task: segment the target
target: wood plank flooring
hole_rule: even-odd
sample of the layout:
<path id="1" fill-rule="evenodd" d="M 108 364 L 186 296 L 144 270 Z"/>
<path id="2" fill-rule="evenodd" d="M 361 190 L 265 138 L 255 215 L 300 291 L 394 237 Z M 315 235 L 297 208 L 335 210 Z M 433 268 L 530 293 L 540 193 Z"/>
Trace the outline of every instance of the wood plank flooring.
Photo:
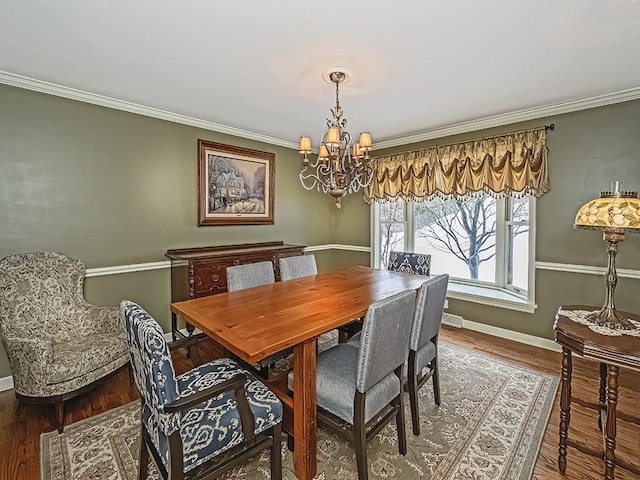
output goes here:
<path id="1" fill-rule="evenodd" d="M 16 416 L 16 401 L 12 390 L 0 393 L 0 480 L 27 480 L 38 479 L 40 475 L 39 456 L 40 433 L 54 429 L 53 408 L 25 405 Z M 559 375 L 561 354 L 462 329 L 443 327 L 441 338 L 450 343 L 484 352 L 537 370 Z M 602 461 L 569 448 L 566 475 L 560 475 L 557 470 L 559 407 L 559 392 L 543 439 L 533 478 L 537 480 L 602 480 L 604 470 Z M 135 385 L 130 385 L 127 370 L 121 370 L 118 374 L 107 379 L 91 393 L 69 401 L 66 407 L 65 423 L 69 424 L 127 403 L 139 397 Z M 596 447 L 601 446 L 601 434 L 597 427 L 596 412 L 573 404 L 569 436 Z M 597 401 L 598 377 L 598 364 L 586 362 L 574 356 L 573 378 L 572 385 L 574 396 L 589 401 Z M 618 411 L 622 411 L 636 416 L 640 414 L 640 373 L 621 368 Z M 618 421 L 617 444 L 616 453 L 635 465 L 640 465 L 640 426 Z M 190 362 L 180 350 L 174 353 L 174 362 L 177 372 L 183 372 L 191 368 Z M 218 350 L 205 341 L 200 348 L 204 361 L 213 358 Z M 617 467 L 616 480 L 640 480 L 638 476 Z"/>

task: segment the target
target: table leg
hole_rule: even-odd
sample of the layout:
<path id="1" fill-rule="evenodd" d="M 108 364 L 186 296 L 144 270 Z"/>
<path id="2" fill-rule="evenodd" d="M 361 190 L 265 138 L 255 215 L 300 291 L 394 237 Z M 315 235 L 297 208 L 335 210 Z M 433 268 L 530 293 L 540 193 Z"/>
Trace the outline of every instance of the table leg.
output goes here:
<path id="1" fill-rule="evenodd" d="M 294 409 L 294 416 L 293 425 L 295 445 L 294 456 L 294 470 L 299 480 L 311 480 L 315 475 L 317 470 L 316 455 L 317 442 L 316 437 L 316 338 L 294 346 L 294 394 L 293 399 Z"/>
<path id="2" fill-rule="evenodd" d="M 177 340 L 177 333 L 176 333 L 178 329 L 177 324 L 177 314 L 173 312 L 171 312 L 171 324 L 172 336 L 172 340 L 175 341 Z"/>
<path id="3" fill-rule="evenodd" d="M 616 433 L 616 411 L 618 395 L 618 379 L 619 367 L 614 365 L 608 365 L 607 395 L 606 416 L 605 445 L 605 451 L 604 455 L 605 465 L 605 480 L 614 480 L 614 474 L 616 458 L 615 459 Z"/>
<path id="4" fill-rule="evenodd" d="M 562 351 L 561 384 L 560 413 L 559 436 L 559 445 L 558 468 L 561 473 L 565 473 L 566 467 L 567 441 L 568 437 L 568 431 L 570 419 L 571 397 L 571 385 L 572 365 L 571 350 L 563 346 Z"/>
<path id="5" fill-rule="evenodd" d="M 603 363 L 600 363 L 600 373 L 599 377 L 600 381 L 599 386 L 599 402 L 601 406 L 606 405 L 606 393 L 607 371 L 607 364 Z M 603 409 L 601 408 L 598 413 L 598 427 L 602 432 L 603 426 L 602 422 L 603 414 Z"/>

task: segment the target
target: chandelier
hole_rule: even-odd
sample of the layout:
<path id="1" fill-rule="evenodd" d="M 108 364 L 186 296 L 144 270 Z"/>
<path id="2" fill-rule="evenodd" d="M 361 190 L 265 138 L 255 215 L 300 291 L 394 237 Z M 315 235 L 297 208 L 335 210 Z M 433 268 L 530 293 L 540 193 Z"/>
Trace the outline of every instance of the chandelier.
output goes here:
<path id="1" fill-rule="evenodd" d="M 335 198 L 337 208 L 341 207 L 341 200 L 345 195 L 356 192 L 362 187 L 368 186 L 372 182 L 373 174 L 369 159 L 369 152 L 372 146 L 371 134 L 367 132 L 360 133 L 358 142 L 354 143 L 347 128 L 347 119 L 343 117 L 343 111 L 339 102 L 339 85 L 350 79 L 346 71 L 334 69 L 328 69 L 323 76 L 327 81 L 336 85 L 336 105 L 331 111 L 332 117 L 326 119 L 326 127 L 323 131 L 321 143 L 315 162 L 309 160 L 308 154 L 312 152 L 311 138 L 304 136 L 300 138 L 299 151 L 303 155 L 302 168 L 299 177 L 304 188 L 308 190 L 315 189 L 324 193 L 328 193 Z"/>

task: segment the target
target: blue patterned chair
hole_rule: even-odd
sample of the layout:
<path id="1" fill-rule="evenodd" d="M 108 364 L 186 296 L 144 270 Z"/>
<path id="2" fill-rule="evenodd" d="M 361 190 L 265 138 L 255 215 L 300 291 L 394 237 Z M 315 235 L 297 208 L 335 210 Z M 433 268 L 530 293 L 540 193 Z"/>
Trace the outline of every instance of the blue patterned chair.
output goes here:
<path id="1" fill-rule="evenodd" d="M 146 478 L 149 451 L 163 479 L 180 479 L 213 478 L 269 447 L 271 458 L 271 478 L 279 480 L 282 476 L 281 459 L 281 433 L 282 405 L 273 393 L 262 383 L 232 360 L 222 359 L 203 364 L 179 376 L 175 374 L 167 342 L 159 325 L 147 312 L 133 302 L 122 301 L 120 308 L 125 324 L 134 377 L 141 395 L 141 448 L 138 474 L 140 480 Z"/>
<path id="2" fill-rule="evenodd" d="M 400 455 L 407 452 L 402 381 L 404 366 L 408 354 L 410 333 L 416 297 L 415 291 L 409 290 L 374 303 L 369 307 L 364 320 L 361 335 L 362 341 L 358 344 L 348 343 L 340 344 L 320 354 L 317 359 L 316 376 L 317 402 L 319 409 L 319 421 L 325 425 L 335 429 L 343 430 L 342 425 L 346 422 L 350 427 L 356 452 L 358 479 L 364 480 L 368 479 L 368 465 L 365 445 L 389 422 L 395 417 Z M 295 390 L 291 373 L 288 380 L 290 389 Z"/>
<path id="3" fill-rule="evenodd" d="M 438 338 L 446 296 L 449 277 L 446 273 L 431 278 L 423 283 L 417 294 L 416 305 L 410 339 L 407 374 L 409 395 L 411 410 L 413 431 L 414 435 L 419 436 L 420 432 L 418 401 L 418 390 L 426 383 L 429 378 L 433 379 L 434 396 L 436 405 L 441 405 L 438 366 Z"/>
<path id="4" fill-rule="evenodd" d="M 389 261 L 387 269 L 389 270 L 428 276 L 430 275 L 431 255 L 425 254 L 395 251 L 391 251 L 389 257 Z"/>
<path id="5" fill-rule="evenodd" d="M 117 307 L 101 307 L 86 303 L 83 292 L 85 266 L 82 261 L 56 252 L 32 252 L 8 256 L 0 261 L 0 334 L 10 364 L 17 403 L 54 404 L 58 431 L 62 432 L 64 424 L 64 402 L 90 389 L 98 382 L 127 364 L 129 359 L 124 330 Z"/>

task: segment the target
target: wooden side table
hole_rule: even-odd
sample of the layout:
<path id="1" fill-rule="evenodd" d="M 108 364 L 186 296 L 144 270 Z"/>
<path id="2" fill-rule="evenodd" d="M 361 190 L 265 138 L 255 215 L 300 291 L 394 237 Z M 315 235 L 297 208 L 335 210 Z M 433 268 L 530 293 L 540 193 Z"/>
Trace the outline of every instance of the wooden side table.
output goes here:
<path id="1" fill-rule="evenodd" d="M 616 458 L 615 454 L 616 438 L 616 418 L 640 425 L 640 418 L 634 417 L 616 412 L 618 393 L 618 381 L 619 367 L 624 367 L 640 371 L 640 337 L 625 335 L 614 336 L 597 333 L 578 321 L 580 317 L 579 311 L 593 311 L 600 307 L 579 305 L 560 306 L 554 326 L 556 342 L 562 346 L 562 353 L 559 446 L 558 467 L 560 472 L 565 473 L 567 446 L 571 446 L 587 454 L 603 458 L 605 465 L 605 480 L 614 480 L 614 470 L 617 465 L 640 476 L 640 469 L 635 465 Z M 592 448 L 568 438 L 571 402 L 599 410 L 598 425 L 603 432 L 604 450 Z M 599 403 L 593 403 L 571 397 L 572 352 L 584 358 L 600 362 Z M 640 322 L 640 316 L 625 312 L 618 313 L 632 320 Z"/>

